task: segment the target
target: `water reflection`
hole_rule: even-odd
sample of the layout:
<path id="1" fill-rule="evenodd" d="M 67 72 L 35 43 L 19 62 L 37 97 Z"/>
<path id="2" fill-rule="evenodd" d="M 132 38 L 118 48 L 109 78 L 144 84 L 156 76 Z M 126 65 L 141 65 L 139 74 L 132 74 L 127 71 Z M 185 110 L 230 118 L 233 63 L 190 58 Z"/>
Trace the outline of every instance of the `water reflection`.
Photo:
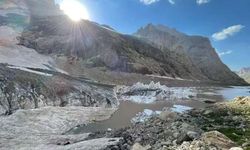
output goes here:
<path id="1" fill-rule="evenodd" d="M 113 115 L 110 119 L 100 122 L 92 123 L 86 126 L 84 125 L 80 127 L 78 127 L 70 131 L 69 133 L 79 134 L 80 133 L 93 132 L 107 130 L 111 128 L 112 129 L 117 129 L 128 126 L 131 124 L 131 119 L 135 117 L 138 113 L 142 112 L 146 109 L 154 111 L 160 111 L 164 108 L 174 108 L 174 106 L 183 106 L 181 107 L 187 106 L 187 108 L 191 107 L 192 108 L 203 108 L 207 106 L 212 105 L 210 104 L 204 103 L 203 99 L 210 99 L 219 102 L 227 100 L 231 100 L 236 97 L 239 96 L 250 96 L 250 87 L 203 87 L 201 88 L 197 88 L 197 96 L 198 97 L 187 100 L 176 100 L 160 101 L 156 101 L 153 103 L 148 104 L 148 103 L 142 104 L 144 103 L 137 103 L 129 101 L 121 101 L 119 108 Z"/>

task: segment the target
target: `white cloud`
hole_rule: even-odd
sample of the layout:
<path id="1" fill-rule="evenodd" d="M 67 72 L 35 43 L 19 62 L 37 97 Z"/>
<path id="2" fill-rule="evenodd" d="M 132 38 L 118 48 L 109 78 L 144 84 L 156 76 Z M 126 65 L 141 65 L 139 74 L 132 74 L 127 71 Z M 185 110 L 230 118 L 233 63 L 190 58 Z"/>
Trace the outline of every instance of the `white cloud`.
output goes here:
<path id="1" fill-rule="evenodd" d="M 146 5 L 149 5 L 159 1 L 161 0 L 141 0 L 139 1 Z"/>
<path id="2" fill-rule="evenodd" d="M 196 0 L 196 3 L 199 5 L 205 4 L 210 2 L 210 0 Z"/>
<path id="3" fill-rule="evenodd" d="M 175 0 L 168 0 L 170 4 L 173 4 L 171 5 L 175 4 Z"/>
<path id="4" fill-rule="evenodd" d="M 139 0 L 140 2 L 146 5 L 148 5 L 161 1 L 159 0 Z M 210 2 L 212 0 L 196 0 L 196 3 L 199 5 L 205 4 Z M 168 0 L 169 3 L 173 5 L 176 3 L 176 0 Z"/>
<path id="5" fill-rule="evenodd" d="M 241 31 L 241 29 L 242 29 L 246 26 L 240 25 L 233 25 L 235 26 L 231 26 L 222 30 L 222 31 L 215 33 L 212 35 L 212 38 L 216 41 L 224 40 L 231 36 L 232 36 Z"/>
<path id="6" fill-rule="evenodd" d="M 230 51 L 218 52 L 218 54 L 221 58 L 222 56 L 231 54 L 233 51 L 229 50 Z"/>

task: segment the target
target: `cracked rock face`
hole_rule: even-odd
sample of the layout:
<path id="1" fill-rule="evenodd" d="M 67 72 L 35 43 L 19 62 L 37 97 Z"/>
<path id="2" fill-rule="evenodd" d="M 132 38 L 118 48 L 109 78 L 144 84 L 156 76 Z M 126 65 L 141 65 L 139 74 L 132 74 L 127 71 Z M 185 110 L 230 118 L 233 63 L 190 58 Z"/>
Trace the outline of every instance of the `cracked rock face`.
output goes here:
<path id="1" fill-rule="evenodd" d="M 0 104 L 0 114 L 10 114 L 14 113 L 17 109 L 34 109 L 49 106 L 70 107 L 68 106 L 99 107 L 115 107 L 119 104 L 117 99 L 115 96 L 112 86 L 104 85 L 100 85 L 94 82 L 89 81 L 82 79 L 75 78 L 65 75 L 52 72 L 46 72 L 52 75 L 51 76 L 47 76 L 31 73 L 17 69 L 11 69 L 4 65 L 0 65 L 0 95 L 1 99 Z"/>

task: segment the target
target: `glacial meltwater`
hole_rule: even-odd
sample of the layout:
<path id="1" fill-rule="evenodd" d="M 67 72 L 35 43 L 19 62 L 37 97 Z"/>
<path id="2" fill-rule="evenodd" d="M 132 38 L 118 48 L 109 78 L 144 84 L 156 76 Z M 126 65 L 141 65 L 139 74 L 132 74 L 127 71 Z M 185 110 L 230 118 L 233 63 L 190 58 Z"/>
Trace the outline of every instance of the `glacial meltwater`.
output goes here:
<path id="1" fill-rule="evenodd" d="M 129 126 L 133 121 L 140 121 L 147 118 L 147 115 L 152 115 L 157 114 L 165 108 L 169 109 L 173 111 L 179 112 L 179 113 L 190 109 L 191 108 L 203 108 L 215 102 L 220 102 L 232 100 L 238 96 L 250 96 L 250 87 L 242 87 L 238 86 L 238 87 L 232 86 L 234 87 L 195 87 L 196 97 L 190 97 L 190 99 L 186 99 L 182 98 L 182 99 L 165 100 L 155 101 L 151 103 L 138 103 L 133 101 L 129 101 L 125 99 L 120 101 L 119 109 L 114 113 L 110 119 L 101 122 L 97 122 L 91 123 L 87 125 L 83 125 L 76 127 L 68 132 L 69 133 L 78 134 L 82 133 L 86 133 L 100 131 L 117 129 Z"/>

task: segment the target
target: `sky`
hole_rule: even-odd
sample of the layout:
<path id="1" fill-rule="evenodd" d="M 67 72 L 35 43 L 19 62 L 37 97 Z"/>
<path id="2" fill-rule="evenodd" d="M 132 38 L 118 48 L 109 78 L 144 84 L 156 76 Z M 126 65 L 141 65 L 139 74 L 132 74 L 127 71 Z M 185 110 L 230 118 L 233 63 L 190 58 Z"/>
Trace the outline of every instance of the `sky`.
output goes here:
<path id="1" fill-rule="evenodd" d="M 112 27 L 121 33 L 127 34 L 131 34 L 137 31 L 141 27 L 149 23 L 166 25 L 166 26 L 171 27 L 190 35 L 199 35 L 209 37 L 213 46 L 217 51 L 223 62 L 235 71 L 243 67 L 250 67 L 250 0 L 80 0 L 89 13 L 90 20 L 97 22 L 101 24 L 106 24 Z"/>

